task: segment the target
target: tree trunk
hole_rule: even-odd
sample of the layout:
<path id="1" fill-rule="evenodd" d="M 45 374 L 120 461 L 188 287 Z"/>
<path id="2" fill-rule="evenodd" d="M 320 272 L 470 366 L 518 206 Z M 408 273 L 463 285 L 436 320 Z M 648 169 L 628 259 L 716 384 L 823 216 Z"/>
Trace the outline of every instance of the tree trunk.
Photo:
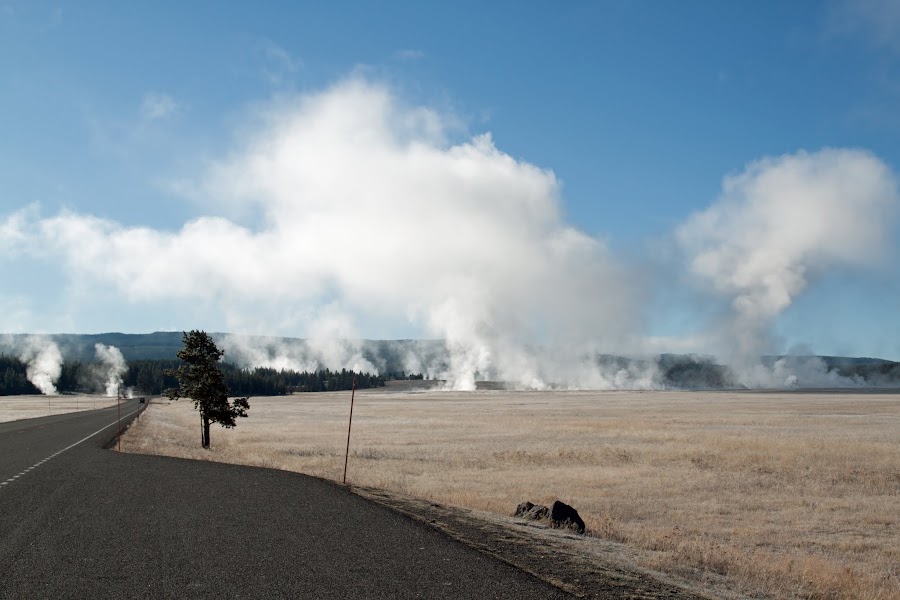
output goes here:
<path id="1" fill-rule="evenodd" d="M 202 417 L 203 421 L 203 448 L 210 448 L 210 421 L 208 417 L 204 414 Z"/>

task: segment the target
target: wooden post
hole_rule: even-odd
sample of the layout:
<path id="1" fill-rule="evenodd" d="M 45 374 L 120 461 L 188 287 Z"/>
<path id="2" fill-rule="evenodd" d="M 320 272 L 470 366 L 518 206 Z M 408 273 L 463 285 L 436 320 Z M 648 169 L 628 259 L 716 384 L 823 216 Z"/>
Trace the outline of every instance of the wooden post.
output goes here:
<path id="1" fill-rule="evenodd" d="M 347 469 L 349 454 L 350 437 L 352 424 L 352 418 L 355 393 L 356 380 L 354 376 L 352 383 L 351 403 L 349 420 L 348 425 L 348 432 L 345 456 L 345 462 L 342 483 L 345 484 L 346 480 Z"/>
<path id="2" fill-rule="evenodd" d="M 118 448 L 118 452 L 121 452 L 121 415 L 120 400 L 121 396 L 120 392 L 120 388 L 117 387 L 117 403 L 118 425 L 118 431 L 117 438 Z"/>

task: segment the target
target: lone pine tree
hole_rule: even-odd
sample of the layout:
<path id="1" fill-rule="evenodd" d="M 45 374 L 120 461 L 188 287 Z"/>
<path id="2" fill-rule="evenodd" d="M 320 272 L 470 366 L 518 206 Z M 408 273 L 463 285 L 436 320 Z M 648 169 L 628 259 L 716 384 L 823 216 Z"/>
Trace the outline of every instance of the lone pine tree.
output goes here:
<path id="1" fill-rule="evenodd" d="M 181 397 L 190 398 L 194 403 L 195 409 L 199 410 L 201 418 L 201 442 L 203 448 L 210 448 L 210 423 L 217 423 L 226 428 L 236 427 L 236 417 L 246 417 L 249 406 L 248 398 L 236 398 L 229 402 L 228 397 L 228 389 L 218 363 L 225 352 L 218 349 L 208 334 L 203 331 L 193 330 L 188 333 L 183 333 L 184 348 L 176 354 L 184 364 L 167 372 L 178 380 L 179 386 L 167 391 L 168 398 L 176 401 Z"/>

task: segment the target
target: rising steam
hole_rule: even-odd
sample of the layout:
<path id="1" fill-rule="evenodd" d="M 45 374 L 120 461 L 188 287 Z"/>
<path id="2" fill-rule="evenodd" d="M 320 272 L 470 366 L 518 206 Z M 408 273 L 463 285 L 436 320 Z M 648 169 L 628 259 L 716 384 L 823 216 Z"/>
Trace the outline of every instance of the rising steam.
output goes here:
<path id="1" fill-rule="evenodd" d="M 891 237 L 899 196 L 896 178 L 884 164 L 869 153 L 857 150 L 827 149 L 813 154 L 805 152 L 757 161 L 740 174 L 725 179 L 721 199 L 705 211 L 695 215 L 677 231 L 677 238 L 687 255 L 691 272 L 731 299 L 731 316 L 723 328 L 718 354 L 740 371 L 743 384 L 754 386 L 784 385 L 785 381 L 796 382 L 798 376 L 761 366 L 759 356 L 773 351 L 770 337 L 774 321 L 811 283 L 831 269 L 842 267 L 871 267 L 883 263 L 891 248 Z"/>
<path id="2" fill-rule="evenodd" d="M 20 211 L 0 223 L 6 250 L 64 262 L 68 274 L 85 286 L 110 286 L 134 302 L 173 304 L 182 301 L 207 307 L 231 332 L 302 336 L 308 341 L 289 348 L 244 335 L 226 340 L 228 357 L 246 364 L 306 369 L 322 367 L 376 371 L 384 367 L 377 355 L 364 353 L 358 323 L 366 323 L 368 337 L 394 337 L 398 328 L 414 337 L 442 340 L 439 350 L 430 345 L 410 346 L 403 360 L 408 372 L 423 372 L 457 389 L 472 389 L 478 379 L 504 380 L 520 387 L 649 388 L 661 386 L 656 362 L 600 360 L 601 353 L 658 354 L 643 328 L 645 277 L 612 254 L 603 241 L 565 223 L 556 175 L 501 151 L 488 133 L 454 141 L 459 119 L 427 108 L 404 105 L 386 86 L 354 77 L 323 91 L 271 106 L 252 135 L 195 181 L 180 185 L 217 214 L 192 220 L 176 232 L 124 226 L 108 220 L 67 212 L 43 219 L 33 210 Z M 774 350 L 768 340 L 775 319 L 821 274 L 834 267 L 869 267 L 890 243 L 892 214 L 898 202 L 897 185 L 888 168 L 873 155 L 858 150 L 825 150 L 760 160 L 726 181 L 720 200 L 679 227 L 675 237 L 686 258 L 686 269 L 714 293 L 731 299 L 732 310 L 722 335 L 735 343 L 700 351 L 716 351 L 741 372 L 740 381 L 750 385 L 802 385 L 806 379 L 759 364 L 759 355 Z"/>
<path id="3" fill-rule="evenodd" d="M 98 360 L 106 396 L 113 397 L 117 396 L 123 381 L 123 376 L 127 369 L 126 362 L 119 348 L 112 346 L 108 346 L 98 342 L 95 346 L 95 353 Z"/>
<path id="4" fill-rule="evenodd" d="M 425 108 L 404 106 L 384 86 L 353 78 L 319 94 L 302 97 L 267 116 L 267 124 L 233 156 L 215 166 L 197 187 L 202 195 L 229 206 L 235 220 L 209 216 L 188 223 L 177 233 L 125 227 L 106 220 L 69 213 L 30 222 L 21 214 L 7 222 L 8 229 L 39 231 L 38 237 L 25 235 L 38 253 L 53 249 L 65 258 L 70 273 L 84 283 L 113 284 L 129 297 L 168 302 L 179 299 L 200 300 L 221 308 L 231 330 L 251 332 L 274 327 L 317 340 L 315 352 L 326 360 L 346 354 L 351 367 L 355 354 L 327 340 L 358 338 L 356 323 L 404 320 L 423 337 L 446 339 L 450 360 L 440 375 L 458 389 L 472 389 L 476 377 L 502 379 L 537 387 L 557 378 L 556 367 L 569 370 L 573 359 L 590 368 L 593 347 L 604 342 L 611 347 L 634 330 L 636 287 L 615 262 L 602 242 L 564 223 L 555 175 L 501 152 L 486 133 L 453 145 L 445 141 L 457 120 Z M 262 215 L 262 224 L 241 225 L 240 215 Z M 588 373 L 585 380 L 606 381 L 606 376 Z M 560 352 L 535 351 L 538 346 Z"/>
<path id="5" fill-rule="evenodd" d="M 57 395 L 56 383 L 59 379 L 62 371 L 63 358 L 59 348 L 55 342 L 40 336 L 28 336 L 20 348 L 19 358 L 27 365 L 26 373 L 27 379 L 45 395 Z"/>

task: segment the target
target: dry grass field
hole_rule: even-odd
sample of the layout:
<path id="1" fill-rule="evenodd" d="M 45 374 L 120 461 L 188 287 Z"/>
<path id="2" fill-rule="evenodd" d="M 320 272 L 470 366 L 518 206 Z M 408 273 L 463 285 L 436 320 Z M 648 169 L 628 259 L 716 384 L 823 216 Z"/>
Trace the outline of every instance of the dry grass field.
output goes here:
<path id="1" fill-rule="evenodd" d="M 702 584 L 705 579 L 723 581 L 733 593 L 778 598 L 900 599 L 900 394 L 703 392 L 514 392 L 501 391 L 397 393 L 388 389 L 357 392 L 347 481 L 455 505 L 510 515 L 520 501 L 547 503 L 558 498 L 578 508 L 591 535 L 621 542 L 638 564 Z M 153 403 L 123 438 L 127 451 L 226 461 L 298 471 L 340 481 L 343 467 L 349 392 L 251 399 L 250 415 L 233 430 L 213 429 L 211 451 L 199 449 L 199 420 L 189 401 Z"/>
<path id="2" fill-rule="evenodd" d="M 19 396 L 0 396 L 0 422 L 5 422 L 23 419 L 102 408 L 115 405 L 117 399 L 103 396 L 82 396 L 68 395 L 50 396 L 23 395 Z"/>

